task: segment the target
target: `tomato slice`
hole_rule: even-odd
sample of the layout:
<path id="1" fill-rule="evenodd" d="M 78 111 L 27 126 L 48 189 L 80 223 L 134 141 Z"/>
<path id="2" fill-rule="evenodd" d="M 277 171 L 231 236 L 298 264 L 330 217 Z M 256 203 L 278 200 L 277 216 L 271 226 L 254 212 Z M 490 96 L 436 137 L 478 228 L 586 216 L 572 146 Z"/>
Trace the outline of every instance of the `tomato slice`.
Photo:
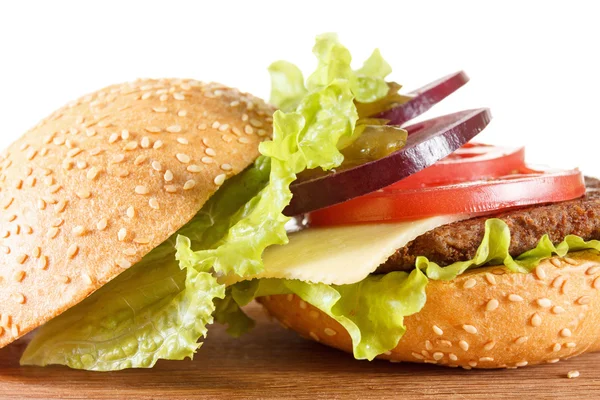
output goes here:
<path id="1" fill-rule="evenodd" d="M 585 192 L 584 178 L 580 170 L 559 171 L 540 168 L 523 167 L 518 173 L 486 180 L 431 185 L 424 187 L 416 180 L 414 186 L 404 185 L 392 186 L 309 214 L 310 224 L 316 226 L 413 220 L 440 215 L 461 214 L 487 214 L 503 209 L 570 200 L 583 196 Z"/>
<path id="2" fill-rule="evenodd" d="M 525 167 L 525 147 L 511 148 L 478 143 L 468 143 L 435 164 L 396 183 L 389 188 L 406 188 L 423 187 L 451 183 L 468 182 L 486 179 L 497 178 L 519 172 Z"/>

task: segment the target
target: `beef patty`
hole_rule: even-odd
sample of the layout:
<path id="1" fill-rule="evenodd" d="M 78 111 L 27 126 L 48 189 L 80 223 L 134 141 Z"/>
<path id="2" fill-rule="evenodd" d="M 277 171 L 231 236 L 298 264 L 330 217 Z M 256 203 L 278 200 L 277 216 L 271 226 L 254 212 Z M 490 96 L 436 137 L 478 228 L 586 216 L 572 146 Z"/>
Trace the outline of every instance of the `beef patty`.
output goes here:
<path id="1" fill-rule="evenodd" d="M 535 247 L 542 236 L 546 233 L 555 244 L 560 242 L 569 234 L 580 236 L 585 240 L 600 239 L 600 179 L 586 178 L 587 193 L 584 197 L 570 201 L 536 206 L 503 212 L 498 215 L 479 217 L 457 222 L 439 227 L 420 236 L 398 250 L 383 264 L 377 269 L 376 273 L 385 273 L 393 271 L 408 271 L 414 269 L 416 258 L 422 255 L 441 266 L 446 266 L 458 261 L 465 261 L 473 258 L 484 236 L 485 221 L 492 217 L 502 219 L 510 229 L 511 234 L 510 255 L 515 257 Z"/>

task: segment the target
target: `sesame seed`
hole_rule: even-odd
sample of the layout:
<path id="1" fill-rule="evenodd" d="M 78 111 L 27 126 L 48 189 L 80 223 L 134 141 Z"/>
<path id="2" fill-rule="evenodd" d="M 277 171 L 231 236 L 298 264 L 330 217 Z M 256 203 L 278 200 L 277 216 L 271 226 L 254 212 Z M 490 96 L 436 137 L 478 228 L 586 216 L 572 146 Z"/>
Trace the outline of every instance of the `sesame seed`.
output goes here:
<path id="1" fill-rule="evenodd" d="M 553 351 L 556 352 L 560 351 L 562 349 L 562 345 L 559 343 L 555 343 L 553 347 Z"/>
<path id="2" fill-rule="evenodd" d="M 257 133 L 259 137 L 263 137 L 267 135 L 268 134 L 266 130 L 264 129 L 259 129 L 258 128 Z"/>
<path id="3" fill-rule="evenodd" d="M 462 328 L 468 333 L 472 334 L 476 334 L 478 332 L 476 328 L 472 325 L 463 325 Z"/>
<path id="4" fill-rule="evenodd" d="M 220 127 L 220 123 L 217 121 L 216 121 L 210 126 L 214 129 L 218 129 Z"/>
<path id="5" fill-rule="evenodd" d="M 47 205 L 45 201 L 42 199 L 38 199 L 37 202 L 37 206 L 39 210 L 45 210 Z"/>
<path id="6" fill-rule="evenodd" d="M 145 155 L 139 155 L 134 161 L 134 165 L 138 166 L 142 164 L 147 160 L 147 156 Z"/>
<path id="7" fill-rule="evenodd" d="M 486 305 L 486 309 L 487 311 L 491 311 L 496 310 L 499 306 L 499 301 L 495 299 L 490 299 Z"/>
<path id="8" fill-rule="evenodd" d="M 554 288 L 559 288 L 563 283 L 565 279 L 564 277 L 559 275 L 552 281 L 551 286 Z"/>
<path id="9" fill-rule="evenodd" d="M 599 289 L 600 287 L 600 276 L 596 278 L 595 278 L 592 284 L 592 287 L 595 289 Z"/>
<path id="10" fill-rule="evenodd" d="M 180 117 L 186 117 L 187 115 L 188 114 L 186 110 L 180 110 L 177 115 Z"/>
<path id="11" fill-rule="evenodd" d="M 570 337 L 572 334 L 571 330 L 567 328 L 563 328 L 560 332 L 560 336 L 565 337 Z"/>
<path id="12" fill-rule="evenodd" d="M 91 194 L 89 190 L 87 190 L 83 189 L 76 192 L 76 194 L 79 198 L 83 199 L 87 199 L 91 197 Z"/>
<path id="13" fill-rule="evenodd" d="M 128 218 L 134 218 L 136 214 L 135 212 L 135 208 L 132 206 L 131 206 L 126 210 L 126 214 Z"/>
<path id="14" fill-rule="evenodd" d="M 124 241 L 126 239 L 127 235 L 127 230 L 125 228 L 121 228 L 118 232 L 118 240 L 120 241 Z"/>
<path id="15" fill-rule="evenodd" d="M 318 342 L 320 341 L 319 337 L 315 334 L 317 333 L 311 331 L 310 333 L 309 331 L 309 336 L 314 340 Z"/>
<path id="16" fill-rule="evenodd" d="M 182 163 L 186 164 L 190 162 L 191 160 L 191 159 L 188 155 L 181 153 L 177 153 L 176 156 L 177 159 Z"/>
<path id="17" fill-rule="evenodd" d="M 78 169 L 82 170 L 86 168 L 87 168 L 88 164 L 86 161 L 80 160 L 76 163 Z"/>
<path id="18" fill-rule="evenodd" d="M 520 362 L 515 364 L 515 366 L 519 367 L 523 367 L 529 364 L 528 363 L 527 361 L 522 361 Z"/>
<path id="19" fill-rule="evenodd" d="M 433 347 L 432 343 L 428 340 L 425 341 L 425 346 L 427 350 L 432 350 L 433 348 Z"/>
<path id="20" fill-rule="evenodd" d="M 436 325 L 433 325 L 432 328 L 435 334 L 439 335 L 439 336 L 443 335 L 443 330 Z"/>
<path id="21" fill-rule="evenodd" d="M 428 351 L 424 350 L 420 353 L 425 357 L 430 357 L 430 353 Z"/>
<path id="22" fill-rule="evenodd" d="M 151 198 L 149 201 L 149 206 L 154 209 L 159 209 L 159 205 L 158 201 L 154 198 Z"/>
<path id="23" fill-rule="evenodd" d="M 25 277 L 26 273 L 22 270 L 17 270 L 19 271 L 15 271 L 12 276 L 13 280 L 17 282 L 22 282 Z"/>
<path id="24" fill-rule="evenodd" d="M 214 179 L 214 181 L 215 185 L 219 186 L 223 184 L 225 182 L 226 176 L 225 174 L 218 174 Z"/>
<path id="25" fill-rule="evenodd" d="M 591 266 L 593 267 L 589 267 L 586 271 L 586 275 L 593 275 L 597 273 L 600 268 L 600 267 L 596 266 Z"/>
<path id="26" fill-rule="evenodd" d="M 559 306 L 554 306 L 551 311 L 552 313 L 556 314 L 560 314 L 565 312 L 565 309 L 563 307 Z"/>
<path id="27" fill-rule="evenodd" d="M 152 133 L 159 133 L 161 130 L 162 129 L 156 126 L 149 126 L 145 128 L 146 131 Z"/>
<path id="28" fill-rule="evenodd" d="M 166 170 L 165 174 L 164 175 L 164 180 L 167 182 L 169 182 L 173 180 L 174 176 L 171 170 Z"/>
<path id="29" fill-rule="evenodd" d="M 106 229 L 108 222 L 109 221 L 105 218 L 103 218 L 96 224 L 96 228 L 100 231 Z"/>
<path id="30" fill-rule="evenodd" d="M 577 304 L 582 305 L 589 304 L 591 300 L 591 297 L 589 296 L 583 296 L 579 298 L 576 301 Z"/>
<path id="31" fill-rule="evenodd" d="M 229 129 L 229 125 L 227 124 L 221 124 L 223 125 L 219 126 L 218 130 L 222 132 L 224 132 L 228 130 Z"/>
<path id="32" fill-rule="evenodd" d="M 580 372 L 575 370 L 571 371 L 570 370 L 567 374 L 567 377 L 570 379 L 578 378 L 580 376 Z"/>
<path id="33" fill-rule="evenodd" d="M 41 248 L 39 247 L 35 247 L 33 250 L 32 254 L 34 258 L 39 258 L 41 254 Z"/>
<path id="34" fill-rule="evenodd" d="M 567 263 L 574 266 L 578 265 L 578 263 L 573 259 L 568 257 L 564 257 L 563 260 Z"/>
<path id="35" fill-rule="evenodd" d="M 231 129 L 231 130 L 235 135 L 240 136 L 242 133 L 239 128 L 238 128 L 234 126 Z"/>
<path id="36" fill-rule="evenodd" d="M 174 125 L 172 126 L 168 126 L 166 130 L 171 133 L 177 133 L 181 132 L 182 129 L 180 125 Z"/>
<path id="37" fill-rule="evenodd" d="M 536 302 L 538 305 L 539 306 L 543 308 L 547 308 L 551 307 L 552 303 L 552 302 L 550 299 L 546 298 L 539 298 L 541 299 L 537 299 Z"/>
<path id="38" fill-rule="evenodd" d="M 11 296 L 13 300 L 14 301 L 20 304 L 24 304 L 25 302 L 25 298 L 23 294 L 19 293 L 13 293 Z"/>
<path id="39" fill-rule="evenodd" d="M 194 173 L 197 173 L 202 171 L 203 170 L 202 167 L 201 167 L 197 165 L 191 165 L 187 167 L 187 171 Z"/>
<path id="40" fill-rule="evenodd" d="M 17 337 L 19 334 L 19 328 L 17 324 L 13 325 L 11 329 L 11 333 L 13 337 Z M 23 295 L 19 295 L 22 297 L 21 301 L 18 302 L 23 303 L 25 302 L 25 298 Z"/>
<path id="41" fill-rule="evenodd" d="M 453 353 L 449 353 L 449 355 L 448 356 L 451 361 L 457 361 L 458 359 L 458 357 Z"/>
<path id="42" fill-rule="evenodd" d="M 55 194 L 56 193 L 63 188 L 61 186 L 57 184 L 49 187 L 49 191 L 51 194 Z"/>
<path id="43" fill-rule="evenodd" d="M 141 147 L 146 149 L 150 147 L 150 139 L 147 137 L 143 137 L 140 142 L 140 145 Z"/>
<path id="44" fill-rule="evenodd" d="M 146 238 L 135 238 L 133 241 L 138 244 L 148 244 L 150 241 L 150 239 Z"/>
<path id="45" fill-rule="evenodd" d="M 248 121 L 249 117 L 248 115 L 244 113 L 244 115 L 243 113 L 241 119 L 243 122 Z"/>
<path id="46" fill-rule="evenodd" d="M 494 358 L 490 357 L 480 357 L 479 360 L 479 362 L 493 362 L 494 360 Z"/>
<path id="47" fill-rule="evenodd" d="M 123 129 L 121 132 L 121 137 L 124 141 L 125 140 L 129 139 L 130 135 L 129 131 L 127 129 Z"/>
<path id="48" fill-rule="evenodd" d="M 318 319 L 319 315 L 319 312 L 315 310 L 310 310 L 309 313 L 309 317 L 313 319 Z"/>
<path id="49" fill-rule="evenodd" d="M 256 119 L 250 119 L 249 121 L 252 126 L 258 128 L 262 127 L 263 125 L 264 124 L 260 121 Z"/>
<path id="50" fill-rule="evenodd" d="M 90 155 L 95 156 L 96 156 L 102 153 L 104 150 L 100 148 L 95 148 L 89 151 Z"/>
<path id="51" fill-rule="evenodd" d="M 546 273 L 543 268 L 539 265 L 535 268 L 535 273 L 536 277 L 540 280 L 542 280 L 546 279 L 547 276 Z"/>
<path id="52" fill-rule="evenodd" d="M 62 275 L 54 275 L 53 278 L 57 281 L 61 283 L 66 284 L 70 282 L 70 278 L 68 276 Z"/>
<path id="53" fill-rule="evenodd" d="M 196 127 L 200 130 L 206 130 L 207 126 L 205 123 L 203 123 L 199 125 Z"/>
<path id="54" fill-rule="evenodd" d="M 93 282 L 90 276 L 86 273 L 82 273 L 81 276 L 82 279 L 87 285 L 91 285 Z"/>
<path id="55" fill-rule="evenodd" d="M 162 166 L 160 162 L 158 161 L 153 161 L 151 164 L 152 168 L 156 171 L 160 171 L 159 172 L 162 170 Z"/>
<path id="56" fill-rule="evenodd" d="M 338 333 L 336 331 L 330 328 L 325 328 L 324 331 L 325 334 L 329 336 L 334 336 Z"/>
<path id="57" fill-rule="evenodd" d="M 538 313 L 534 313 L 531 318 L 530 322 L 532 326 L 537 327 L 541 326 L 542 320 L 539 314 Z"/>
<path id="58" fill-rule="evenodd" d="M 146 92 L 148 93 L 144 93 L 141 97 L 142 100 L 146 100 L 151 97 L 152 93 L 150 92 Z"/>
<path id="59" fill-rule="evenodd" d="M 123 258 L 119 258 L 115 260 L 116 265 L 124 269 L 130 268 L 132 266 L 131 262 Z"/>
<path id="60" fill-rule="evenodd" d="M 114 143 L 118 140 L 120 136 L 116 133 L 114 133 L 110 135 L 108 140 L 109 144 L 113 144 Z"/>
<path id="61" fill-rule="evenodd" d="M 477 362 L 475 361 L 469 361 L 468 364 L 469 366 L 474 368 L 475 367 L 477 366 Z"/>
<path id="62" fill-rule="evenodd" d="M 122 250 L 123 254 L 130 256 L 134 256 L 137 252 L 136 249 L 132 248 Z"/>
<path id="63" fill-rule="evenodd" d="M 178 143 L 179 143 L 183 145 L 188 145 L 189 143 L 189 141 L 185 138 L 180 137 L 180 138 L 177 139 Z"/>
<path id="64" fill-rule="evenodd" d="M 77 254 L 79 249 L 78 245 L 74 244 L 72 244 L 67 250 L 67 257 L 72 259 L 73 258 L 74 258 L 76 254 Z"/>
<path id="65" fill-rule="evenodd" d="M 201 158 L 201 162 L 205 164 L 210 164 L 214 162 L 215 161 L 211 158 L 207 156 L 205 156 Z"/>
<path id="66" fill-rule="evenodd" d="M 181 101 L 185 99 L 185 98 L 184 94 L 180 93 L 174 93 L 173 96 L 174 99 L 177 100 Z"/>
<path id="67" fill-rule="evenodd" d="M 307 307 L 307 303 L 305 301 L 301 300 L 299 302 L 299 307 L 302 309 L 306 309 Z"/>
<path id="68" fill-rule="evenodd" d="M 163 94 L 159 97 L 160 101 L 166 101 L 168 99 L 168 95 L 167 94 Z"/>
<path id="69" fill-rule="evenodd" d="M 171 193 L 175 193 L 177 191 L 177 187 L 174 185 L 166 185 L 164 188 L 166 192 Z"/>
<path id="70" fill-rule="evenodd" d="M 81 236 L 85 234 L 85 228 L 82 226 L 77 226 L 72 229 L 72 233 L 77 236 Z"/>
<path id="71" fill-rule="evenodd" d="M 515 343 L 520 345 L 521 344 L 525 344 L 523 343 L 527 342 L 528 338 L 527 336 L 521 336 L 514 340 Z"/>
<path id="72" fill-rule="evenodd" d="M 424 357 L 420 354 L 413 352 L 411 353 L 413 357 L 419 360 L 424 360 Z"/>
<path id="73" fill-rule="evenodd" d="M 237 141 L 240 143 L 246 144 L 250 143 L 250 140 L 246 139 L 248 138 L 242 137 L 240 139 L 239 137 Z"/>
<path id="74" fill-rule="evenodd" d="M 522 302 L 524 299 L 520 296 L 515 294 L 511 294 L 508 296 L 508 300 L 512 302 Z"/>
<path id="75" fill-rule="evenodd" d="M 92 167 L 87 173 L 86 176 L 88 180 L 93 180 L 98 176 L 99 172 L 97 168 L 96 167 Z"/>
<path id="76" fill-rule="evenodd" d="M 574 342 L 569 342 L 564 345 L 568 348 L 574 348 L 576 347 L 576 343 Z"/>
<path id="77" fill-rule="evenodd" d="M 134 150 L 138 148 L 138 142 L 136 141 L 130 141 L 125 145 L 123 149 L 126 151 L 130 151 Z"/>
<path id="78" fill-rule="evenodd" d="M 47 236 L 52 239 L 56 237 L 58 235 L 59 231 L 59 229 L 55 227 L 53 227 L 49 229 L 47 233 Z"/>
<path id="79" fill-rule="evenodd" d="M 448 340 L 442 340 L 438 339 L 437 341 L 438 345 L 450 348 L 452 347 L 452 342 Z"/>
<path id="80" fill-rule="evenodd" d="M 209 147 L 210 148 L 205 149 L 205 153 L 209 156 L 213 157 L 216 156 L 216 151 L 213 149 Z"/>
<path id="81" fill-rule="evenodd" d="M 147 187 L 142 185 L 139 185 L 135 187 L 135 193 L 141 195 L 145 195 L 149 193 L 149 191 Z"/>
<path id="82" fill-rule="evenodd" d="M 96 135 L 96 130 L 92 128 L 87 128 L 85 132 L 87 137 L 92 137 Z"/>
<path id="83" fill-rule="evenodd" d="M 158 107 L 154 107 L 153 110 L 158 113 L 162 113 L 167 112 L 168 109 L 165 107 L 162 106 Z"/>
<path id="84" fill-rule="evenodd" d="M 551 258 L 550 261 L 551 264 L 556 267 L 559 268 L 561 265 L 560 261 L 556 258 Z"/>
<path id="85" fill-rule="evenodd" d="M 441 352 L 436 352 L 432 355 L 434 359 L 434 360 L 438 361 L 442 359 L 444 356 L 445 355 Z"/>
<path id="86" fill-rule="evenodd" d="M 484 349 L 487 351 L 489 351 L 493 349 L 495 347 L 496 343 L 495 341 L 490 341 L 484 345 Z"/>
<path id="87" fill-rule="evenodd" d="M 189 190 L 196 186 L 196 182 L 193 180 L 190 180 L 186 181 L 183 187 L 184 190 Z"/>

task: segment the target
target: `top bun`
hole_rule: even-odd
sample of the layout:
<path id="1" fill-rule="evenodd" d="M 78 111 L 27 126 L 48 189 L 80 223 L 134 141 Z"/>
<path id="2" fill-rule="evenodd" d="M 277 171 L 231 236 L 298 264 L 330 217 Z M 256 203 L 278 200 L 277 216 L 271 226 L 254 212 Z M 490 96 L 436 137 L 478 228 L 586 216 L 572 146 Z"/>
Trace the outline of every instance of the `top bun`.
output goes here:
<path id="1" fill-rule="evenodd" d="M 0 347 L 11 342 L 81 301 L 123 271 L 136 263 L 191 219 L 225 179 L 242 171 L 258 156 L 258 143 L 271 135 L 272 108 L 259 99 L 218 84 L 204 84 L 196 80 L 140 80 L 109 87 L 81 98 L 52 114 L 14 143 L 0 155 Z"/>

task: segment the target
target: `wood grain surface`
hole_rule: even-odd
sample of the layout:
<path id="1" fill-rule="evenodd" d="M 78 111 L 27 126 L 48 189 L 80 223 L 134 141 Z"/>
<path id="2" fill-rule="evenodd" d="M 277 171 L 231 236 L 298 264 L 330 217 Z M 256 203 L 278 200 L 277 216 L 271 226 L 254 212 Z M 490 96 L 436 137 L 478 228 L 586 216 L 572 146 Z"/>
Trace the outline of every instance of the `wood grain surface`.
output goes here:
<path id="1" fill-rule="evenodd" d="M 0 398 L 5 399 L 192 399 L 196 398 L 219 399 L 381 399 L 389 398 L 422 399 L 600 399 L 600 353 L 591 354 L 558 363 L 510 370 L 485 371 L 454 369 L 419 364 L 356 361 L 349 355 L 300 338 L 294 333 L 283 329 L 277 324 L 268 320 L 257 306 L 252 306 L 250 312 L 259 322 L 257 328 L 251 333 L 239 339 L 228 338 L 221 326 L 211 328 L 207 341 L 193 361 L 163 361 L 151 370 L 128 370 L 119 372 L 99 373 L 72 370 L 62 367 L 39 368 L 18 366 L 18 359 L 26 343 L 22 341 L 0 350 Z M 582 374 L 578 379 L 567 379 L 567 372 L 577 370 Z"/>

